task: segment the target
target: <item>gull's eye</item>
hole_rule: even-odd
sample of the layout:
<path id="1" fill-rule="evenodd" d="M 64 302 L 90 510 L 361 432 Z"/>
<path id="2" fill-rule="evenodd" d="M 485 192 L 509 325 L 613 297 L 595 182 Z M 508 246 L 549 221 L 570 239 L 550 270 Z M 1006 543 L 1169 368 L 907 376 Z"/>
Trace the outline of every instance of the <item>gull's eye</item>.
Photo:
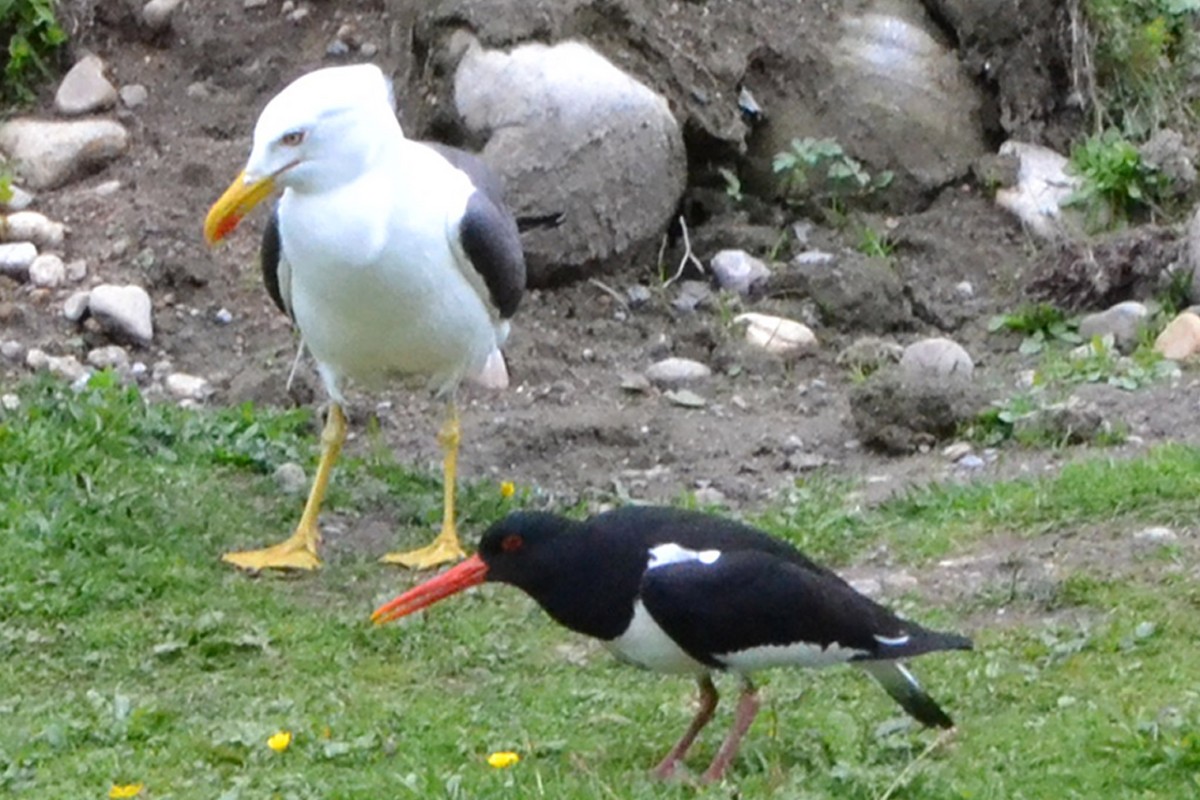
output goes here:
<path id="1" fill-rule="evenodd" d="M 305 135 L 304 131 L 298 130 L 286 132 L 280 139 L 280 143 L 289 147 L 294 147 L 299 145 L 304 141 Z"/>
<path id="2" fill-rule="evenodd" d="M 502 539 L 500 545 L 502 552 L 511 553 L 521 550 L 524 545 L 523 538 L 517 534 L 509 534 Z"/>

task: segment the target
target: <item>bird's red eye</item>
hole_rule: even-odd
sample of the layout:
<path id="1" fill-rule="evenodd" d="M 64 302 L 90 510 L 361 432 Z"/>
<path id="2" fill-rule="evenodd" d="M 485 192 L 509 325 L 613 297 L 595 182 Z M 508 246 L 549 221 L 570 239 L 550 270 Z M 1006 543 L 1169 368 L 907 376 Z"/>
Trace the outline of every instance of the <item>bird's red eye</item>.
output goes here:
<path id="1" fill-rule="evenodd" d="M 519 535 L 515 534 L 510 534 L 501 539 L 501 551 L 509 553 L 516 552 L 522 548 L 524 544 L 523 538 Z"/>
<path id="2" fill-rule="evenodd" d="M 286 132 L 280 139 L 280 141 L 283 145 L 291 147 L 297 146 L 303 142 L 305 135 L 303 131 L 297 131 Z"/>

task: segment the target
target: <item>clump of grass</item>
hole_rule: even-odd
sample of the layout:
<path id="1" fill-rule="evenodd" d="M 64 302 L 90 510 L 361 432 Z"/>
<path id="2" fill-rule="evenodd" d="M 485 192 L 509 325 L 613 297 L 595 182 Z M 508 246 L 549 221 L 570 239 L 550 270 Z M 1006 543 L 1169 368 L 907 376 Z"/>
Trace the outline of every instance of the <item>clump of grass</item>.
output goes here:
<path id="1" fill-rule="evenodd" d="M 29 101 L 34 97 L 37 84 L 51 76 L 50 65 L 58 50 L 67 38 L 55 15 L 55 3 L 51 0 L 1 0 L 0 5 L 0 42 L 5 45 L 8 57 L 0 85 L 0 104 L 6 106 Z"/>
<path id="2" fill-rule="evenodd" d="M 1196 32 L 1196 21 L 1200 0 L 1085 0 L 1084 8 L 1091 35 L 1088 45 L 1096 82 L 1095 115 L 1097 132 L 1112 127 L 1134 140 L 1144 140 L 1161 127 L 1173 127 L 1187 136 L 1196 132 L 1197 115 L 1189 89 L 1200 61 L 1200 44 Z"/>

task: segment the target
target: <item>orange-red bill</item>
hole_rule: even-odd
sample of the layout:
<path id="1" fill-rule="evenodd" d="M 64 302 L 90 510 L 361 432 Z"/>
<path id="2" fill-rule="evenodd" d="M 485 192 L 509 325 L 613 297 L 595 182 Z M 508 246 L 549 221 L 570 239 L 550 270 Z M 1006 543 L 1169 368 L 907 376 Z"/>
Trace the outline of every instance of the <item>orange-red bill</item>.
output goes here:
<path id="1" fill-rule="evenodd" d="M 439 601 L 485 581 L 489 568 L 478 555 L 474 555 L 446 572 L 417 586 L 375 610 L 371 618 L 375 624 L 384 624 L 416 612 Z"/>
<path id="2" fill-rule="evenodd" d="M 275 182 L 272 176 L 247 183 L 243 170 L 210 209 L 205 220 L 204 231 L 206 241 L 210 246 L 219 241 L 235 229 L 246 214 L 271 194 L 275 188 Z"/>

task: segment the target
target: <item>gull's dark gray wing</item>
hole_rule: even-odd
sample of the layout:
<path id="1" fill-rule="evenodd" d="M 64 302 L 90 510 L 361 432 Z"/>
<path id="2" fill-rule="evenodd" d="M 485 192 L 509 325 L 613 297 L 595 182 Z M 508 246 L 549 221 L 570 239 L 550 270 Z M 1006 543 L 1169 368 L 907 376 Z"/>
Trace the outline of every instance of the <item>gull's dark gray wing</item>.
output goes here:
<path id="1" fill-rule="evenodd" d="M 283 255 L 278 218 L 278 206 L 276 206 L 265 227 L 260 252 L 260 265 L 265 286 L 270 297 L 278 308 L 294 320 L 290 299 L 290 267 Z"/>

